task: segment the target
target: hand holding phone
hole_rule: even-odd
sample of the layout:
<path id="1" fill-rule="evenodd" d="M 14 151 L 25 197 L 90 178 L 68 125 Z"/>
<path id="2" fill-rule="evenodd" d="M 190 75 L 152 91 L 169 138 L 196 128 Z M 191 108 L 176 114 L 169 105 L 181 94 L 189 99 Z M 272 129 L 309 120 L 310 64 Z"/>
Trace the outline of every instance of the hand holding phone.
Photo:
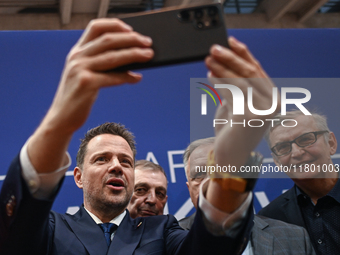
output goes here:
<path id="1" fill-rule="evenodd" d="M 210 4 L 204 5 L 181 8 L 166 8 L 161 10 L 125 16 L 121 20 L 133 27 L 134 31 L 138 32 L 144 35 L 151 37 L 153 41 L 152 47 L 155 53 L 154 57 L 151 61 L 144 63 L 138 63 L 122 66 L 112 71 L 122 71 L 139 69 L 187 62 L 203 60 L 209 53 L 210 47 L 214 44 L 219 44 L 228 48 L 227 37 L 227 32 L 225 26 L 223 10 L 220 4 Z"/>

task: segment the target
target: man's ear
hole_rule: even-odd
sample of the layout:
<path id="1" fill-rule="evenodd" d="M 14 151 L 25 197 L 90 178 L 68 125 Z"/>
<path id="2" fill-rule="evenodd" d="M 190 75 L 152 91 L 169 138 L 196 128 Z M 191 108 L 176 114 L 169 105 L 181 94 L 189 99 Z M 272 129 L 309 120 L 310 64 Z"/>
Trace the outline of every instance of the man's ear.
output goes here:
<path id="1" fill-rule="evenodd" d="M 189 190 L 189 184 L 190 183 L 186 182 L 187 187 Z"/>
<path id="2" fill-rule="evenodd" d="M 83 188 L 82 177 L 82 171 L 79 167 L 75 167 L 74 170 L 74 179 L 77 186 L 81 189 Z"/>
<path id="3" fill-rule="evenodd" d="M 330 155 L 334 155 L 336 153 L 337 147 L 337 141 L 335 136 L 333 132 L 330 132 L 329 134 L 329 138 L 328 143 L 330 147 Z"/>

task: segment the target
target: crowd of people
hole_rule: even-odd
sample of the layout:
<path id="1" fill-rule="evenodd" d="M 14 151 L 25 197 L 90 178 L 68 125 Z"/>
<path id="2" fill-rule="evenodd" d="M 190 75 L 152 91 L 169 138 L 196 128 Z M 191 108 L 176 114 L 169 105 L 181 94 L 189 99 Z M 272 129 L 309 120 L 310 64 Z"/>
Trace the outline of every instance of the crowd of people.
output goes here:
<path id="1" fill-rule="evenodd" d="M 275 111 L 267 115 L 259 116 L 246 109 L 243 116 L 231 115 L 233 104 L 232 95 L 225 90 L 219 90 L 224 102 L 216 111 L 216 116 L 227 120 L 233 118 L 234 122 L 253 119 L 263 120 L 265 124 L 257 128 L 238 126 L 216 126 L 214 137 L 193 141 L 184 152 L 184 161 L 188 190 L 196 211 L 193 215 L 178 221 L 173 215 L 163 215 L 167 199 L 167 177 L 162 167 L 146 160 L 136 160 L 136 147 L 133 134 L 122 124 L 107 122 L 89 130 L 82 140 L 76 158 L 74 178 L 76 184 L 83 192 L 83 204 L 75 215 L 57 213 L 51 210 L 54 200 L 62 186 L 65 174 L 72 161 L 67 149 L 73 135 L 86 121 L 101 88 L 139 82 L 142 78 L 141 74 L 129 71 L 123 72 L 105 72 L 127 64 L 148 62 L 154 55 L 151 38 L 137 33 L 128 25 L 117 19 L 97 19 L 90 23 L 68 55 L 59 85 L 51 106 L 39 126 L 25 144 L 10 166 L 0 194 L 0 254 L 256 254 L 336 254 L 340 250 L 339 233 L 340 198 L 338 172 L 316 172 L 288 173 L 295 185 L 254 216 L 252 191 L 257 178 L 233 173 L 222 175 L 195 172 L 195 166 L 234 165 L 238 170 L 241 166 L 258 163 L 258 155 L 254 151 L 262 138 L 266 137 L 276 165 L 295 165 L 305 167 L 312 165 L 334 165 L 330 156 L 336 153 L 337 143 L 334 133 L 329 130 L 325 117 L 318 114 L 307 116 L 299 111 L 293 111 L 284 116 L 279 116 L 280 101 Z M 228 37 L 229 48 L 214 44 L 205 60 L 210 80 L 222 78 L 224 82 L 230 81 L 242 91 L 252 88 L 255 109 L 266 110 L 272 107 L 272 88 L 276 87 L 246 46 L 233 37 Z M 279 125 L 270 128 L 267 119 L 288 117 L 298 122 L 295 127 L 287 129 Z"/>

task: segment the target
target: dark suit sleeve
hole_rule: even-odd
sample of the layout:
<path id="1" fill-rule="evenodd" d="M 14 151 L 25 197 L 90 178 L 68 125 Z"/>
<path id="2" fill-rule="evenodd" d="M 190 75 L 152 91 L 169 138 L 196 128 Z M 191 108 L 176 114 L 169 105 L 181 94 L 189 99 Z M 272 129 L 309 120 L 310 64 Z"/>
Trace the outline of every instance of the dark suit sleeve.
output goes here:
<path id="1" fill-rule="evenodd" d="M 209 254 L 219 255 L 220 254 L 226 255 L 230 254 L 234 255 L 237 254 L 241 254 L 246 246 L 250 236 L 251 229 L 253 225 L 253 214 L 250 206 L 248 213 L 248 217 L 242 222 L 241 230 L 239 234 L 234 238 L 223 236 L 215 236 L 208 231 L 205 226 L 203 220 L 203 216 L 202 211 L 198 208 L 194 222 L 184 241 L 180 242 L 177 238 L 183 238 L 175 235 L 175 231 L 170 227 L 166 233 L 165 239 L 172 245 L 167 245 L 167 254 L 185 255 L 188 254 L 200 254 L 204 255 Z M 176 243 L 180 243 L 180 245 L 176 245 Z M 176 221 L 177 227 L 178 225 Z"/>
<path id="2" fill-rule="evenodd" d="M 24 179 L 22 178 L 19 154 L 13 161 L 5 178 L 0 195 L 1 206 L 0 204 L 0 254 L 46 254 L 46 250 L 48 245 L 49 233 L 49 214 L 56 194 L 48 200 L 42 200 L 36 199 L 32 196 Z"/>

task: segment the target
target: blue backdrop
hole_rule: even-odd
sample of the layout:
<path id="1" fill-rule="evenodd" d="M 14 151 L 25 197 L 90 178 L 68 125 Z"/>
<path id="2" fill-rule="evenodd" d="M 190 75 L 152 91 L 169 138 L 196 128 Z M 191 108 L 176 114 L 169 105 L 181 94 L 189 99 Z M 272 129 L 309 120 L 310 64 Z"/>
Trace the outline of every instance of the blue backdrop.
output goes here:
<path id="1" fill-rule="evenodd" d="M 164 167 L 169 178 L 168 206 L 167 210 L 180 219 L 193 211 L 185 183 L 185 176 L 182 161 L 182 152 L 190 141 L 189 109 L 190 101 L 190 78 L 204 78 L 207 72 L 203 62 L 147 70 L 142 72 L 144 77 L 141 83 L 102 90 L 87 122 L 74 136 L 69 149 L 70 154 L 74 160 L 79 143 L 79 140 L 88 129 L 107 121 L 122 122 L 136 135 L 138 155 L 136 159 L 151 159 Z M 69 50 L 79 37 L 82 31 L 2 31 L 0 35 L 0 80 L 1 84 L 0 103 L 0 188 L 12 158 L 18 153 L 21 147 L 40 122 L 49 107 L 58 84 L 65 58 Z M 229 34 L 246 43 L 271 77 L 310 78 L 332 78 L 340 76 L 339 46 L 340 36 L 340 29 L 323 29 L 253 30 L 243 29 L 241 30 L 229 30 Z M 340 90 L 336 87 L 326 87 L 314 84 L 311 88 L 312 100 L 319 110 L 328 115 L 330 127 L 336 134 L 340 134 L 338 112 L 339 106 L 338 97 Z M 255 189 L 255 209 L 256 211 L 293 185 L 289 179 L 261 179 Z M 68 173 L 63 187 L 54 205 L 53 209 L 59 212 L 72 211 L 82 203 L 82 193 L 74 183 L 72 172 L 75 160 Z M 259 147 L 268 162 L 271 154 L 263 143 Z"/>

